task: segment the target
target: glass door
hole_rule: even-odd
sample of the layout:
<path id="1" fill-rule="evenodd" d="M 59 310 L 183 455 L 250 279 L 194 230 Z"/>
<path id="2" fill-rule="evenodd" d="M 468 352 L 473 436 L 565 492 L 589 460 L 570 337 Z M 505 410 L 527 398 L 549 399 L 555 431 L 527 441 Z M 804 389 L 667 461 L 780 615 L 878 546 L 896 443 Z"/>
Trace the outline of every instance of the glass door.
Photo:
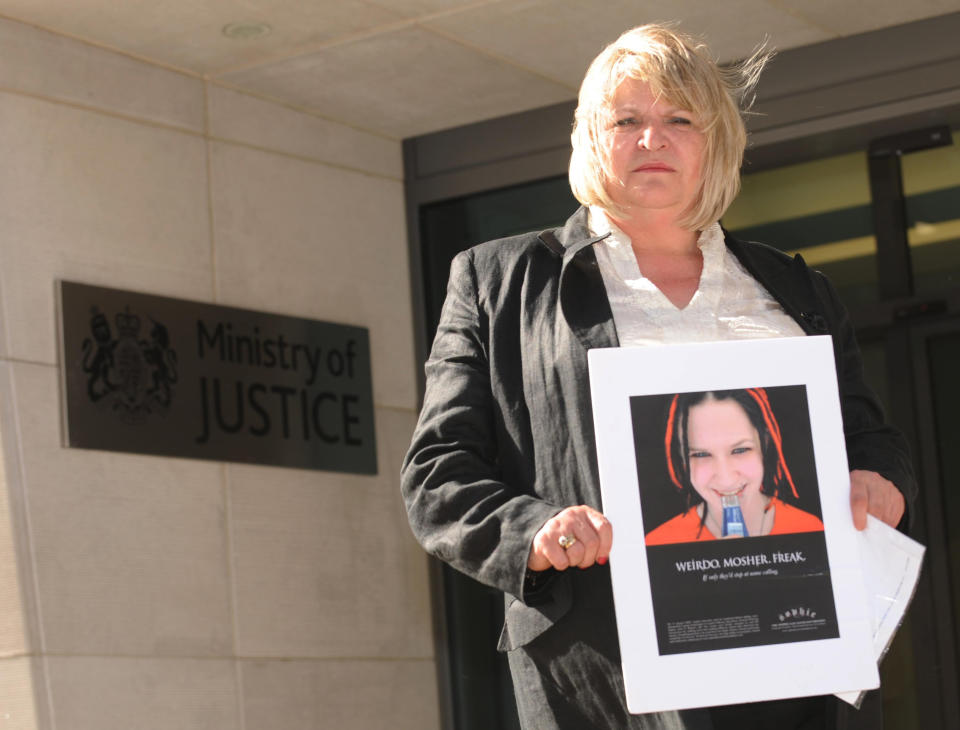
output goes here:
<path id="1" fill-rule="evenodd" d="M 919 723 L 913 727 L 955 727 L 960 711 L 958 695 L 960 656 L 960 543 L 960 462 L 960 379 L 960 316 L 908 326 L 914 382 L 915 424 L 915 460 L 921 485 L 921 501 L 918 512 L 917 536 L 927 545 L 925 577 L 913 616 L 916 628 L 914 646 L 918 660 L 916 678 L 918 683 Z"/>
<path id="2" fill-rule="evenodd" d="M 889 730 L 946 730 L 954 727 L 960 711 L 956 689 L 958 685 L 958 660 L 957 627 L 960 623 L 960 597 L 957 593 L 957 583 L 960 578 L 960 553 L 958 524 L 960 501 L 954 489 L 960 474 L 960 425 L 946 416 L 960 406 L 960 383 L 951 381 L 951 375 L 960 371 L 960 316 L 933 321 L 908 322 L 878 329 L 861 339 L 865 378 L 880 397 L 891 420 L 903 428 L 911 444 L 920 491 L 914 508 L 910 534 L 927 548 L 921 580 L 910 609 L 881 665 L 884 729 Z"/>
<path id="3" fill-rule="evenodd" d="M 723 220 L 735 234 L 776 245 L 789 253 L 800 253 L 810 265 L 825 272 L 837 287 L 857 327 L 867 381 L 879 395 L 891 421 L 904 430 L 912 447 L 920 488 L 910 534 L 927 546 L 926 563 L 912 608 L 881 665 L 884 723 L 886 730 L 940 729 L 955 728 L 960 709 L 957 696 L 960 606 L 960 422 L 954 414 L 960 410 L 960 264 L 960 148 L 944 130 L 923 130 L 872 143 L 868 153 L 858 152 L 745 175 L 742 193 Z M 878 165 L 870 158 L 878 151 L 896 164 Z M 900 206 L 898 214 L 890 215 L 892 206 Z"/>

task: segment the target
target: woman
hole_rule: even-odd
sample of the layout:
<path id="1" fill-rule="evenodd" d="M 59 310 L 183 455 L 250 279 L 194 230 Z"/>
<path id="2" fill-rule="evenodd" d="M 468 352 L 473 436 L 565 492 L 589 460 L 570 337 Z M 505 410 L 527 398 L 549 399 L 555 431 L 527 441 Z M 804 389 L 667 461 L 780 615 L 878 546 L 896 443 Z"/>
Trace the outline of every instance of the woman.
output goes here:
<path id="1" fill-rule="evenodd" d="M 764 388 L 747 389 L 677 394 L 671 400 L 666 420 L 665 443 L 668 472 L 673 485 L 686 497 L 687 510 L 648 533 L 645 539 L 647 545 L 788 533 L 822 531 L 824 526 L 819 518 L 791 504 L 786 498 L 800 499 L 785 458 L 779 423 Z"/>
<path id="2" fill-rule="evenodd" d="M 402 486 L 412 530 L 426 550 L 475 579 L 505 592 L 505 621 L 498 648 L 508 653 L 521 723 L 528 728 L 710 728 L 716 711 L 701 710 L 632 716 L 626 710 L 607 558 L 614 538 L 601 506 L 587 375 L 587 349 L 630 344 L 830 333 L 834 339 L 857 525 L 865 523 L 867 509 L 895 525 L 903 514 L 903 491 L 914 486 L 901 436 L 883 423 L 879 405 L 861 378 L 860 358 L 849 322 L 831 286 L 819 275 L 771 248 L 726 237 L 716 222 L 737 193 L 745 136 L 738 100 L 751 88 L 765 60 L 762 53 L 733 71 L 721 70 L 693 40 L 660 26 L 644 26 L 625 33 L 592 63 L 581 89 L 572 138 L 571 187 L 584 206 L 562 228 L 483 244 L 458 255 L 452 263 L 446 301 L 426 369 L 427 384 L 420 418 L 403 468 Z M 822 699 L 765 704 L 749 713 L 790 717 L 784 728 L 834 710 Z"/>

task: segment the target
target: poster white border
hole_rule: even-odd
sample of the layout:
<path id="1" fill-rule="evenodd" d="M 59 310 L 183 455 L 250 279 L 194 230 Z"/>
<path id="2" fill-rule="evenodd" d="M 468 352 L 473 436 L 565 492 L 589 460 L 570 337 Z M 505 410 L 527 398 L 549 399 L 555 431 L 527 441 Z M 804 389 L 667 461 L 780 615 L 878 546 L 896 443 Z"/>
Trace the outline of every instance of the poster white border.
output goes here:
<path id="1" fill-rule="evenodd" d="M 613 526 L 614 542 L 610 562 L 628 708 L 639 713 L 865 690 L 879 687 L 879 676 L 873 650 L 871 619 L 849 500 L 849 479 L 831 337 L 825 336 L 590 350 L 588 357 L 603 509 Z M 658 650 L 642 516 L 630 400 L 634 396 L 728 389 L 784 386 L 806 385 L 827 553 L 839 631 L 839 638 L 663 655 Z"/>

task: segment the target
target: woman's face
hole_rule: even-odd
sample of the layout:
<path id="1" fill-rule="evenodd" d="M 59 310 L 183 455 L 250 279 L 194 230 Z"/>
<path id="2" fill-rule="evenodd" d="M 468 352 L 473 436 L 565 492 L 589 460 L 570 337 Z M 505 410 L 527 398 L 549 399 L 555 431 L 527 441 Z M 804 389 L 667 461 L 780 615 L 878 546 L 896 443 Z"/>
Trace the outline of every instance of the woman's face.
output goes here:
<path id="1" fill-rule="evenodd" d="M 750 421 L 745 411 L 736 401 L 728 399 L 720 400 L 710 398 L 689 409 L 687 427 L 690 479 L 693 486 L 713 514 L 719 515 L 722 511 L 721 496 L 737 495 L 742 503 L 760 499 L 763 479 L 763 459 L 759 434 Z"/>
<path id="2" fill-rule="evenodd" d="M 694 200 L 700 186 L 705 137 L 699 127 L 696 115 L 654 95 L 647 84 L 639 80 L 627 79 L 617 90 L 613 100 L 611 123 L 605 134 L 613 175 L 607 191 L 616 204 L 631 213 L 640 209 L 654 209 L 675 212 L 678 216 L 687 210 Z"/>

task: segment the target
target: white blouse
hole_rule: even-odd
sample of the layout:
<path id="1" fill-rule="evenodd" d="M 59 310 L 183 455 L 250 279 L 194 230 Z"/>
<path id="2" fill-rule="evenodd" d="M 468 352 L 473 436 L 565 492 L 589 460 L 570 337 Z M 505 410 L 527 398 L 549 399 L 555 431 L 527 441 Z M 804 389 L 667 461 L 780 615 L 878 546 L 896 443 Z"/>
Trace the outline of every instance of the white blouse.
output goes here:
<path id="1" fill-rule="evenodd" d="M 640 271 L 629 239 L 598 207 L 590 207 L 589 227 L 592 235 L 612 234 L 594 246 L 621 346 L 632 346 L 796 336 L 804 336 L 804 332 L 762 285 L 754 279 L 726 247 L 720 225 L 716 222 L 703 230 L 697 242 L 704 260 L 698 288 L 686 307 L 679 309 L 649 280 Z"/>

